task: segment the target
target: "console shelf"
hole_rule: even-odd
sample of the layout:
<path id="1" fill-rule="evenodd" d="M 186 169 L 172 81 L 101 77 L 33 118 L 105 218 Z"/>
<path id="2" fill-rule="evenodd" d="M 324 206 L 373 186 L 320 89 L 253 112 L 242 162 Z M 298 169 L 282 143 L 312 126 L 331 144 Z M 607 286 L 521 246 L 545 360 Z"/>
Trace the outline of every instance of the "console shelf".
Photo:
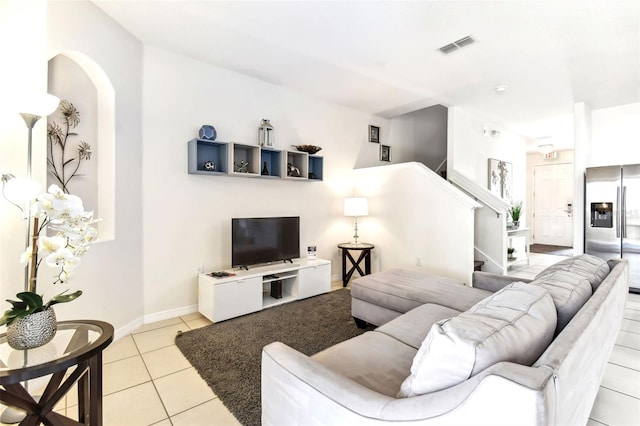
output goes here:
<path id="1" fill-rule="evenodd" d="M 322 181 L 324 160 L 322 156 L 310 155 L 304 152 L 281 150 L 233 142 L 213 141 L 201 139 L 194 139 L 188 142 L 188 173 L 217 176 L 252 177 L 256 178 L 307 181 Z M 240 172 L 239 167 L 244 162 L 248 163 L 247 167 Z M 295 172 L 291 173 L 288 164 L 295 168 Z M 209 168 L 204 167 L 209 162 Z"/>
<path id="2" fill-rule="evenodd" d="M 251 268 L 250 270 L 233 270 L 225 271 L 235 275 L 218 278 L 205 274 L 199 274 L 199 295 L 198 300 L 199 312 L 213 322 L 217 322 L 254 312 L 270 307 L 328 292 L 331 288 L 331 263 L 326 260 L 316 259 L 312 260 L 304 259 L 296 259 L 293 264 L 273 264 Z M 281 298 L 271 297 L 271 286 L 279 281 L 281 282 Z"/>

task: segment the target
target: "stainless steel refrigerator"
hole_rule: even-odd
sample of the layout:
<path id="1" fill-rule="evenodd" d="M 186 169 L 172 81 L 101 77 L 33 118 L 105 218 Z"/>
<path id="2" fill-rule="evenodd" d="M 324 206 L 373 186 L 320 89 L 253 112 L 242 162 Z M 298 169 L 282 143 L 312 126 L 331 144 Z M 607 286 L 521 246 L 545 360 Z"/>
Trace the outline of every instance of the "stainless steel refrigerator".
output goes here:
<path id="1" fill-rule="evenodd" d="M 629 261 L 630 271 L 629 279 L 631 292 L 640 293 L 640 164 L 630 165 L 586 168 L 585 185 L 585 252 L 605 259 L 618 258 L 624 258 Z"/>

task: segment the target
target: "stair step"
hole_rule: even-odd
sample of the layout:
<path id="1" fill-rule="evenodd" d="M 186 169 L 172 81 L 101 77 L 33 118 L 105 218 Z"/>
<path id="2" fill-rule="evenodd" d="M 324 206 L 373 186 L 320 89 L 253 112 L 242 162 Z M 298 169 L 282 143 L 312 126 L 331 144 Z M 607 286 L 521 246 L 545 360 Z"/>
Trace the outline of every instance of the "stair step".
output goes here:
<path id="1" fill-rule="evenodd" d="M 474 260 L 474 271 L 481 271 L 482 266 L 484 263 L 484 261 L 480 261 L 476 260 L 475 262 Z"/>

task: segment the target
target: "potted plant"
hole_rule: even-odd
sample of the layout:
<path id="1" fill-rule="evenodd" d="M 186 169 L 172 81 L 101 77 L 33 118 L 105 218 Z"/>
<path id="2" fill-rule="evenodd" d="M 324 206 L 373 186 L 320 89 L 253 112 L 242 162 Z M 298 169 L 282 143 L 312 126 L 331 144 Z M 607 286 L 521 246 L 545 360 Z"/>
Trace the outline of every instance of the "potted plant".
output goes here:
<path id="1" fill-rule="evenodd" d="M 516 249 L 512 247 L 508 247 L 507 250 L 507 259 L 510 260 L 514 260 L 515 258 L 514 254 L 515 250 Z"/>
<path id="2" fill-rule="evenodd" d="M 512 221 L 514 230 L 515 228 L 516 230 L 519 226 L 519 222 L 522 212 L 522 201 L 518 201 L 512 205 L 509 211 Z"/>
<path id="3" fill-rule="evenodd" d="M 66 193 L 56 185 L 52 185 L 46 193 L 40 194 L 32 205 L 28 220 L 32 221 L 31 226 L 30 243 L 20 260 L 29 265 L 28 289 L 15 295 L 18 300 L 6 300 L 12 305 L 11 309 L 6 310 L 0 320 L 0 325 L 7 325 L 7 341 L 14 349 L 29 349 L 43 345 L 52 339 L 58 327 L 52 305 L 73 301 L 83 293 L 79 290 L 69 294 L 64 291 L 45 302 L 42 295 L 37 293 L 38 269 L 43 259 L 47 265 L 57 269 L 53 284 L 64 284 L 70 279 L 81 258 L 97 238 L 97 230 L 91 226 L 94 222 L 93 212 L 85 212 L 81 198 Z"/>

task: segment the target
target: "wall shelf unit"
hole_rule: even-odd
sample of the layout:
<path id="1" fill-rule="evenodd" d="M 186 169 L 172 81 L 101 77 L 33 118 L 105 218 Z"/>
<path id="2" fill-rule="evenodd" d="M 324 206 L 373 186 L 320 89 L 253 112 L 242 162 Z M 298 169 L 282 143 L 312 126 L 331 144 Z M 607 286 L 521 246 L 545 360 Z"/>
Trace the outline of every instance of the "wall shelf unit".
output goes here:
<path id="1" fill-rule="evenodd" d="M 224 175 L 231 176 L 304 181 L 322 181 L 324 162 L 323 157 L 309 154 L 304 152 L 281 150 L 233 142 L 212 141 L 201 139 L 194 139 L 188 142 L 188 173 L 219 176 Z M 238 170 L 242 162 L 247 162 L 246 172 Z M 290 174 L 288 164 L 292 165 L 299 173 Z M 214 169 L 204 168 L 208 161 L 215 165 Z"/>
<path id="2" fill-rule="evenodd" d="M 195 139 L 188 143 L 188 173 L 193 174 L 222 175 L 227 174 L 228 170 L 228 143 Z M 205 169 L 205 162 L 211 161 L 215 166 L 215 170 L 209 170 Z"/>

